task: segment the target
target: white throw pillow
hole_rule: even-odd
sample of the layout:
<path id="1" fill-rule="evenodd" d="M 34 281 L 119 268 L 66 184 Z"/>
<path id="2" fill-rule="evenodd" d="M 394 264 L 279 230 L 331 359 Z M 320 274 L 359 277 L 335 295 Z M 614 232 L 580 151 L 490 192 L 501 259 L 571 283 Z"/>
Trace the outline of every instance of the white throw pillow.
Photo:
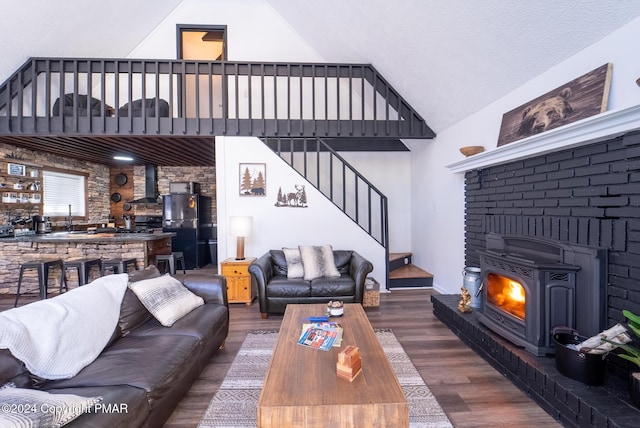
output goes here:
<path id="1" fill-rule="evenodd" d="M 286 260 L 287 266 L 287 278 L 291 279 L 304 278 L 304 267 L 301 256 L 300 250 L 297 248 L 282 248 Z"/>
<path id="2" fill-rule="evenodd" d="M 304 267 L 304 280 L 311 280 L 322 277 L 340 277 L 340 274 L 336 266 L 332 248 L 329 244 L 322 246 L 299 246 L 300 252 Z"/>
<path id="3" fill-rule="evenodd" d="M 0 402 L 4 408 L 0 412 L 0 426 L 4 428 L 55 427 L 62 427 L 84 413 L 91 411 L 95 405 L 101 401 L 103 397 L 86 397 L 70 394 L 53 394 L 39 390 L 7 387 L 0 389 Z"/>
<path id="4" fill-rule="evenodd" d="M 168 273 L 160 277 L 130 283 L 129 287 L 152 315 L 165 327 L 170 327 L 178 320 L 196 308 L 204 304 L 203 299 L 190 291 L 178 280 L 172 277 Z"/>

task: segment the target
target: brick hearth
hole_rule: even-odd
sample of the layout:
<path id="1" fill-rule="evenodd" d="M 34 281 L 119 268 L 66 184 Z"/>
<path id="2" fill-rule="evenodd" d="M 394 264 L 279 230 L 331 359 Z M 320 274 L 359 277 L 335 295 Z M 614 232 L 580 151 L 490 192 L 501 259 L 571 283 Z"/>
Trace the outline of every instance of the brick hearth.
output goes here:
<path id="1" fill-rule="evenodd" d="M 557 371 L 554 357 L 537 357 L 503 339 L 483 326 L 477 321 L 475 313 L 463 314 L 457 310 L 460 295 L 431 295 L 435 316 L 452 330 L 460 339 L 518 387 L 538 403 L 541 407 L 566 427 L 637 428 L 640 423 L 640 410 L 630 402 L 627 387 L 627 381 L 615 367 L 611 367 L 603 386 L 589 386 L 564 376 Z"/>
<path id="2" fill-rule="evenodd" d="M 485 249 L 485 234 L 491 233 L 537 237 L 575 245 L 599 247 L 608 250 L 608 277 L 605 285 L 607 298 L 606 323 L 608 327 L 624 320 L 622 308 L 640 314 L 640 201 L 640 133 L 629 133 L 621 137 L 572 149 L 564 150 L 466 173 L 465 182 L 466 211 L 465 216 L 465 261 L 467 266 L 479 266 L 479 250 Z"/>

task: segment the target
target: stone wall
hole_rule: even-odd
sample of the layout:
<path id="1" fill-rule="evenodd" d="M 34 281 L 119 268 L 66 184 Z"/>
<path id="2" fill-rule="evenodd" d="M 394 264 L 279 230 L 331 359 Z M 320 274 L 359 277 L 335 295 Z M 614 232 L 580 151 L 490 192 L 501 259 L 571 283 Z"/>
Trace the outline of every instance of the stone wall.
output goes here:
<path id="1" fill-rule="evenodd" d="M 577 245 L 600 247 L 608 249 L 608 282 L 602 285 L 607 291 L 607 322 L 609 326 L 624 320 L 621 312 L 624 308 L 640 314 L 640 134 L 629 134 L 615 139 L 466 173 L 465 256 L 467 266 L 480 266 L 477 250 L 485 247 L 484 235 L 489 232 L 539 237 Z"/>
<path id="2" fill-rule="evenodd" d="M 216 211 L 216 172 L 215 167 L 208 166 L 204 167 L 197 166 L 189 167 L 165 166 L 158 166 L 157 170 L 158 190 L 159 195 L 164 195 L 169 194 L 169 183 L 174 182 L 195 182 L 200 184 L 200 193 L 201 195 L 210 197 L 211 205 L 209 208 L 211 215 L 211 220 L 214 224 L 217 222 Z M 145 196 L 145 166 L 134 166 L 134 196 L 136 200 Z M 135 205 L 133 211 L 135 215 L 162 215 L 162 205 Z"/>
<path id="3" fill-rule="evenodd" d="M 18 276 L 21 264 L 33 260 L 43 257 L 58 258 L 65 260 L 77 258 L 100 258 L 104 260 L 112 258 L 120 258 L 124 255 L 130 258 L 136 258 L 138 268 L 145 266 L 145 242 L 82 243 L 64 243 L 60 242 L 52 243 L 17 241 L 19 242 L 4 242 L 0 239 L 0 294 L 15 294 L 17 288 Z M 36 270 L 27 270 L 24 276 L 21 293 L 28 291 L 37 293 L 38 287 Z M 49 280 L 49 290 L 55 290 L 54 284 L 59 284 L 60 273 L 59 269 L 54 269 Z M 69 287 L 77 286 L 77 277 L 72 269 L 67 275 Z M 96 277 L 96 270 L 92 268 L 90 280 Z"/>
<path id="4" fill-rule="evenodd" d="M 0 144 L 0 158 L 4 158 L 8 155 L 17 158 L 10 160 L 15 163 L 23 162 L 40 166 L 59 169 L 88 174 L 88 192 L 87 219 L 76 222 L 81 223 L 99 224 L 107 221 L 109 214 L 109 166 L 97 164 L 53 155 L 46 153 L 32 151 L 5 144 Z M 40 207 L 36 205 L 32 207 L 24 205 L 0 204 L 0 224 L 7 224 L 10 218 L 25 217 L 41 214 Z M 66 218 L 52 219 L 53 226 L 63 227 L 66 223 Z"/>
<path id="5" fill-rule="evenodd" d="M 86 221 L 73 221 L 77 225 L 85 224 L 98 225 L 107 223 L 110 213 L 110 166 L 98 164 L 28 150 L 5 144 L 0 144 L 0 158 L 10 155 L 19 158 L 15 163 L 22 162 L 88 174 L 88 215 Z M 158 191 L 160 195 L 169 194 L 169 182 L 186 182 L 193 181 L 200 184 L 200 194 L 211 197 L 211 205 L 210 209 L 212 222 L 216 224 L 216 172 L 214 167 L 159 166 L 157 169 Z M 39 208 L 35 206 L 31 207 L 7 204 L 0 204 L 0 224 L 7 224 L 10 218 L 23 216 L 27 217 L 40 214 Z M 145 166 L 133 166 L 134 199 L 145 197 Z M 136 215 L 162 215 L 162 205 L 134 205 L 131 214 Z M 52 219 L 54 227 L 64 227 L 66 223 L 66 218 Z"/>
<path id="6" fill-rule="evenodd" d="M 88 174 L 88 215 L 86 221 L 74 220 L 74 227 L 81 229 L 87 225 L 99 225 L 106 224 L 111 213 L 110 166 L 103 165 L 27 150 L 7 144 L 0 144 L 0 158 L 4 158 L 8 155 L 16 158 L 15 163 L 22 162 Z M 103 259 L 119 257 L 123 254 L 130 254 L 138 259 L 141 267 L 144 254 L 139 250 L 134 250 L 127 245 L 104 246 L 93 248 L 87 244 L 72 244 L 63 250 L 55 250 L 52 244 L 41 243 L 9 242 L 0 240 L 0 293 L 15 293 L 20 264 L 43 254 L 54 254 L 64 260 L 77 257 L 94 255 Z M 199 182 L 201 194 L 211 198 L 211 221 L 216 224 L 216 176 L 215 167 L 189 167 L 159 166 L 157 172 L 159 195 L 169 194 L 169 182 Z M 0 224 L 8 224 L 10 219 L 18 217 L 28 217 L 41 214 L 39 206 L 0 204 Z M 143 198 L 145 191 L 145 166 L 133 166 L 134 198 Z M 134 205 L 131 214 L 136 215 L 162 215 L 162 205 Z M 62 229 L 66 224 L 66 218 L 52 219 L 53 226 Z M 36 277 L 29 273 L 30 282 Z M 33 289 L 33 284 L 27 285 Z"/>

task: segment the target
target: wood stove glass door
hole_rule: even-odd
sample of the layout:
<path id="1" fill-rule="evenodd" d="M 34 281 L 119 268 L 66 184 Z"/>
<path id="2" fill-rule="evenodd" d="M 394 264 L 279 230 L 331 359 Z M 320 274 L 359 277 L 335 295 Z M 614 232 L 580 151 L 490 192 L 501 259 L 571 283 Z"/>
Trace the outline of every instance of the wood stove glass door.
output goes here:
<path id="1" fill-rule="evenodd" d="M 487 301 L 502 310 L 516 317 L 521 320 L 525 319 L 526 294 L 525 289 L 519 282 L 511 278 L 493 273 L 488 273 L 486 283 L 487 288 L 486 295 Z"/>

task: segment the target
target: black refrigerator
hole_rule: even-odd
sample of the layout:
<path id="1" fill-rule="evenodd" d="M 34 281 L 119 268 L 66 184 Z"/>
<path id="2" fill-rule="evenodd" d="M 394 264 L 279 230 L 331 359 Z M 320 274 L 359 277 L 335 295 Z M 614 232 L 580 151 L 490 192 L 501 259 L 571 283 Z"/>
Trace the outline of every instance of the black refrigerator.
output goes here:
<path id="1" fill-rule="evenodd" d="M 172 251 L 183 251 L 186 269 L 195 269 L 203 267 L 210 262 L 209 250 L 207 238 L 201 231 L 201 225 L 209 222 L 208 213 L 211 199 L 197 194 L 172 194 L 163 196 L 163 231 L 177 234 L 172 239 Z"/>

